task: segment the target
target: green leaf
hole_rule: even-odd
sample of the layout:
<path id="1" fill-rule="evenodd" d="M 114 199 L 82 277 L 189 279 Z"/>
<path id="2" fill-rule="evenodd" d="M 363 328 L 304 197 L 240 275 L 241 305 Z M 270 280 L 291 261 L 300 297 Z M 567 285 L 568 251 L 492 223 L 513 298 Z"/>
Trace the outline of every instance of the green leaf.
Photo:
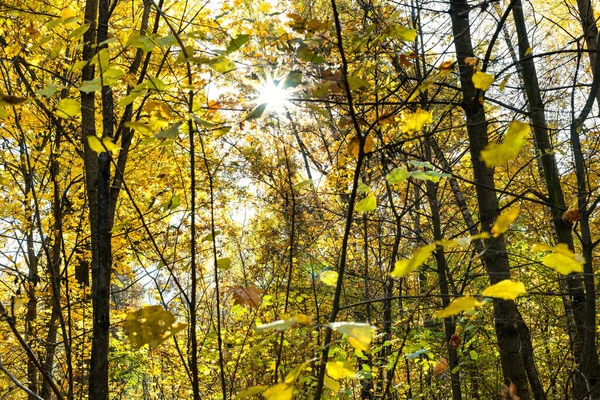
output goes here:
<path id="1" fill-rule="evenodd" d="M 162 308 L 161 306 L 156 305 L 145 307 L 137 311 L 128 314 L 124 324 L 125 333 L 134 349 L 138 349 L 148 343 L 151 349 L 155 348 L 162 342 L 178 332 L 186 328 L 186 324 L 176 323 L 175 318 L 171 312 Z"/>
<path id="2" fill-rule="evenodd" d="M 111 67 L 103 73 L 101 77 L 102 84 L 106 86 L 110 86 L 111 87 L 115 85 L 121 77 L 125 74 L 121 69 L 113 67 Z"/>
<path id="3" fill-rule="evenodd" d="M 320 64 L 325 62 L 326 61 L 322 56 L 318 55 L 309 48 L 308 46 L 304 45 L 305 46 L 301 46 L 298 50 L 298 55 L 301 60 L 308 62 Z"/>
<path id="4" fill-rule="evenodd" d="M 242 34 L 233 39 L 230 40 L 227 46 L 226 53 L 229 54 L 238 50 L 245 44 L 250 40 L 250 35 L 244 34 Z"/>
<path id="5" fill-rule="evenodd" d="M 148 90 L 161 92 L 165 90 L 166 88 L 166 84 L 160 79 L 156 77 L 149 77 L 146 81 L 146 86 Z"/>
<path id="6" fill-rule="evenodd" d="M 368 81 L 358 77 L 354 76 L 348 76 L 348 82 L 351 89 L 356 90 L 361 90 L 366 89 L 370 87 L 370 83 Z"/>
<path id="7" fill-rule="evenodd" d="M 177 39 L 176 38 L 173 34 L 170 34 L 155 40 L 157 41 L 155 42 L 161 47 L 166 48 L 176 44 L 177 43 Z"/>
<path id="8" fill-rule="evenodd" d="M 173 210 L 180 206 L 181 204 L 181 198 L 179 194 L 174 194 L 165 207 L 169 210 Z M 231 261 L 231 259 L 229 262 L 230 265 Z"/>
<path id="9" fill-rule="evenodd" d="M 84 35 L 87 31 L 89 28 L 89 24 L 83 24 L 83 25 L 72 31 L 67 37 L 67 39 L 74 39 Z"/>
<path id="10" fill-rule="evenodd" d="M 375 195 L 371 193 L 360 201 L 355 205 L 355 210 L 361 212 L 370 212 L 375 210 L 377 206 L 376 196 Z"/>
<path id="11" fill-rule="evenodd" d="M 403 277 L 407 275 L 411 272 L 419 267 L 427 261 L 433 251 L 435 250 L 436 246 L 435 244 L 431 244 L 420 248 L 416 250 L 411 258 L 398 261 L 395 263 L 395 267 L 390 276 L 398 278 Z"/>
<path id="12" fill-rule="evenodd" d="M 50 97 L 60 89 L 64 88 L 62 86 L 50 85 L 47 88 L 38 90 L 35 93 L 49 98 Z"/>
<path id="13" fill-rule="evenodd" d="M 75 117 L 81 114 L 81 107 L 80 102 L 74 99 L 70 98 L 65 98 L 60 100 L 57 104 L 55 108 L 55 112 L 58 117 L 65 119 L 70 119 Z"/>
<path id="14" fill-rule="evenodd" d="M 103 89 L 98 79 L 94 79 L 94 80 L 87 81 L 83 81 L 81 87 L 80 85 L 78 89 L 82 92 L 87 93 L 89 93 Z"/>
<path id="15" fill-rule="evenodd" d="M 447 177 L 451 177 L 451 175 L 450 174 L 442 173 L 434 171 L 414 171 L 410 174 L 412 178 L 418 179 L 435 182 L 435 183 L 439 182 L 441 178 Z"/>
<path id="16" fill-rule="evenodd" d="M 367 185 L 361 182 L 358 187 L 357 190 L 360 192 L 367 194 L 371 192 L 371 188 Z"/>
<path id="17" fill-rule="evenodd" d="M 335 271 L 328 270 L 323 272 L 319 275 L 319 280 L 325 284 L 329 286 L 336 286 L 338 278 L 338 273 Z"/>
<path id="18" fill-rule="evenodd" d="M 175 124 L 170 126 L 170 127 L 155 134 L 155 137 L 159 139 L 174 139 L 179 137 L 179 128 L 181 124 L 182 123 L 177 123 Z"/>
<path id="19" fill-rule="evenodd" d="M 370 349 L 371 342 L 376 332 L 376 328 L 367 323 L 345 322 L 334 322 L 329 324 L 330 328 L 340 333 L 348 336 L 348 342 L 357 350 L 368 352 Z"/>
<path id="20" fill-rule="evenodd" d="M 104 49 L 99 50 L 93 57 L 91 61 L 92 64 L 98 66 L 99 70 L 101 74 L 109 69 L 110 57 L 110 56 L 109 52 L 107 48 L 102 48 Z"/>
<path id="21" fill-rule="evenodd" d="M 211 233 L 209 233 L 202 237 L 201 241 L 204 242 L 209 242 L 213 241 L 213 234 Z M 221 231 L 220 230 L 216 230 L 215 233 L 216 237 L 217 236 L 221 234 Z"/>
<path id="22" fill-rule="evenodd" d="M 244 119 L 246 121 L 252 120 L 261 117 L 264 112 L 266 108 L 268 103 L 262 103 L 249 112 Z"/>
<path id="23" fill-rule="evenodd" d="M 281 85 L 282 89 L 293 88 L 294 88 L 302 84 L 302 73 L 299 71 L 291 71 L 283 78 L 283 82 Z"/>
<path id="24" fill-rule="evenodd" d="M 407 28 L 397 25 L 393 25 L 388 27 L 385 31 L 386 36 L 393 38 L 398 38 L 404 41 L 411 42 L 415 40 L 417 35 L 417 31 L 415 29 Z"/>
<path id="25" fill-rule="evenodd" d="M 231 258 L 227 257 L 223 258 L 221 258 L 217 260 L 217 268 L 223 270 L 227 270 L 231 268 L 231 264 L 232 262 Z"/>
<path id="26" fill-rule="evenodd" d="M 396 168 L 391 171 L 391 172 L 387 174 L 386 179 L 389 184 L 396 184 L 404 181 L 408 179 L 411 175 L 411 173 L 405 169 L 401 168 Z"/>

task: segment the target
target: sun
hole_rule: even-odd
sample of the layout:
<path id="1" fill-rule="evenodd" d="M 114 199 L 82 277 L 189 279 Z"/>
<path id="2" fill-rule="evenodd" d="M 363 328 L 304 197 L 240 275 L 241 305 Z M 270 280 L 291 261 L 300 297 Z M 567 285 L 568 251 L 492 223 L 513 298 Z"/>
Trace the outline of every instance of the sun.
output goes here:
<path id="1" fill-rule="evenodd" d="M 278 114 L 285 113 L 290 104 L 289 93 L 282 80 L 268 79 L 258 87 L 258 97 L 256 101 L 257 106 L 258 105 L 267 103 L 267 112 L 272 111 Z"/>

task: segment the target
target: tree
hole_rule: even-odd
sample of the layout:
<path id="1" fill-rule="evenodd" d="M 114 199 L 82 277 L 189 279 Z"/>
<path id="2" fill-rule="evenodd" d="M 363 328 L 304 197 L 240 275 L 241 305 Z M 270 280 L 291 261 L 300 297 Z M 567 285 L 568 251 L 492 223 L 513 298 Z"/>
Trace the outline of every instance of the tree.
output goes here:
<path id="1" fill-rule="evenodd" d="M 535 399 L 595 396 L 598 380 L 594 260 L 597 253 L 598 153 L 596 106 L 600 72 L 596 71 L 593 5 L 583 1 L 546 7 L 538 1 L 523 5 L 518 0 L 489 4 L 331 0 L 181 3 L 165 1 L 134 4 L 103 0 L 79 2 L 5 2 L 0 5 L 0 122 L 0 240 L 1 308 L 0 395 L 12 398 L 267 398 L 476 398 Z"/>

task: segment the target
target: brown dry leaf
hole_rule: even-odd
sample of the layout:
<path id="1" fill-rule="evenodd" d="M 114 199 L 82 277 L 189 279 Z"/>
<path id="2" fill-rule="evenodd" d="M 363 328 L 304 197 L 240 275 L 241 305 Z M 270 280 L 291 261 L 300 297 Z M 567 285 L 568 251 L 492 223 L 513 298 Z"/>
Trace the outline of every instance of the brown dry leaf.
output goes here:
<path id="1" fill-rule="evenodd" d="M 404 67 L 408 67 L 412 66 L 412 63 L 407 55 L 401 54 L 400 57 L 400 66 Z"/>
<path id="2" fill-rule="evenodd" d="M 581 218 L 580 214 L 578 210 L 579 209 L 570 209 L 563 213 L 562 217 L 563 221 L 567 222 L 571 224 L 580 220 Z"/>
<path id="3" fill-rule="evenodd" d="M 360 140 L 358 136 L 353 136 L 348 143 L 347 151 L 349 155 L 355 158 L 358 158 L 360 146 Z M 365 155 L 374 151 L 374 139 L 370 135 L 365 138 L 364 151 Z"/>
<path id="4" fill-rule="evenodd" d="M 448 362 L 445 358 L 441 357 L 440 357 L 439 361 L 438 361 L 433 370 L 433 373 L 435 377 L 439 377 L 441 374 L 447 370 L 449 366 Z"/>
<path id="5" fill-rule="evenodd" d="M 459 346 L 461 342 L 461 340 L 459 336 L 456 333 L 451 336 L 451 337 L 448 344 L 450 348 L 455 349 L 457 349 Z"/>
<path id="6" fill-rule="evenodd" d="M 520 398 L 517 394 L 517 390 L 514 384 L 511 381 L 510 385 L 504 387 L 503 391 L 501 392 L 501 396 L 502 400 L 520 400 Z"/>
<path id="7" fill-rule="evenodd" d="M 480 60 L 476 57 L 467 57 L 464 59 L 464 63 L 468 66 L 476 66 L 479 61 Z"/>
<path id="8" fill-rule="evenodd" d="M 232 295 L 234 299 L 234 304 L 241 305 L 246 305 L 253 309 L 257 309 L 261 301 L 261 296 L 262 291 L 254 286 L 250 286 L 246 288 L 242 288 L 241 286 L 236 285 L 229 288 L 229 291 Z"/>
<path id="9" fill-rule="evenodd" d="M 0 98 L 0 105 L 18 105 L 24 103 L 28 99 L 11 95 L 1 95 Z"/>

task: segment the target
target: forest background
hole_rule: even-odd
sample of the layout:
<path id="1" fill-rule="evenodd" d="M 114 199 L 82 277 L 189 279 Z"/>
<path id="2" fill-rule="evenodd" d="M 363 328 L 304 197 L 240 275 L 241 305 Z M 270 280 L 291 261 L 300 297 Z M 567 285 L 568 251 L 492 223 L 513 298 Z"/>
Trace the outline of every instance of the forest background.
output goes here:
<path id="1" fill-rule="evenodd" d="M 0 2 L 0 337 L 0 398 L 5 399 L 365 399 L 600 399 L 597 311 L 600 178 L 600 72 L 596 4 L 591 0 L 503 0 L 493 1 L 365 0 L 235 1 L 5 0 Z"/>

